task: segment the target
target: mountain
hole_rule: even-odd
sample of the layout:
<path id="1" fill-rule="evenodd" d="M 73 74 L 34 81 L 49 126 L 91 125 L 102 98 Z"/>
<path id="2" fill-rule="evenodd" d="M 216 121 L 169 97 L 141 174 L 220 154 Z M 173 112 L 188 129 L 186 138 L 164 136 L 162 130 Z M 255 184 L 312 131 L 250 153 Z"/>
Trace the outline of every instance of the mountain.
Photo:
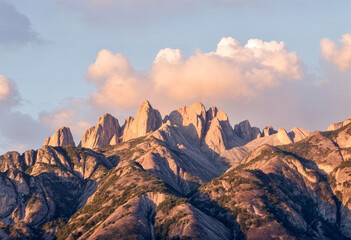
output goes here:
<path id="1" fill-rule="evenodd" d="M 121 135 L 121 128 L 119 125 L 118 119 L 109 114 L 105 114 L 99 118 L 97 125 L 92 127 L 85 131 L 79 146 L 86 148 L 101 148 L 106 146 L 111 143 L 115 144 L 119 142 L 119 138 Z"/>
<path id="2" fill-rule="evenodd" d="M 123 128 L 123 134 L 122 138 L 124 142 L 125 141 L 135 138 L 143 136 L 150 132 L 154 131 L 160 127 L 162 123 L 162 120 L 161 115 L 158 110 L 154 109 L 148 101 L 144 101 L 141 105 L 138 110 L 138 112 L 135 118 L 130 118 L 132 117 L 127 118 L 126 122 Z"/>
<path id="3" fill-rule="evenodd" d="M 69 128 L 60 128 L 39 150 L 30 150 L 23 153 L 9 152 L 0 157 L 0 239 L 184 239 L 351 239 L 351 123 L 344 122 L 330 131 L 312 133 L 296 126 L 289 132 L 282 128 L 277 131 L 270 126 L 262 130 L 251 126 L 247 120 L 233 126 L 224 112 L 213 106 L 207 109 L 200 102 L 173 111 L 162 119 L 160 113 L 146 100 L 140 107 L 136 116 L 127 118 L 122 127 L 117 119 L 109 114 L 103 115 L 96 124 L 85 132 L 79 145 L 75 147 Z"/>
<path id="4" fill-rule="evenodd" d="M 251 127 L 250 122 L 247 120 L 245 120 L 234 126 L 234 132 L 240 137 L 247 142 L 249 142 L 257 138 L 259 138 L 263 135 L 262 134 L 259 128 L 255 127 Z"/>
<path id="5" fill-rule="evenodd" d="M 47 138 L 44 143 L 44 145 L 55 146 L 75 146 L 75 145 L 72 134 L 71 133 L 70 128 L 66 127 L 61 127 L 63 128 L 58 129 L 52 136 Z"/>
<path id="6" fill-rule="evenodd" d="M 346 120 L 341 122 L 331 124 L 328 128 L 327 130 L 330 131 L 336 130 L 343 127 L 344 126 L 349 125 L 347 124 L 351 123 L 351 117 Z"/>

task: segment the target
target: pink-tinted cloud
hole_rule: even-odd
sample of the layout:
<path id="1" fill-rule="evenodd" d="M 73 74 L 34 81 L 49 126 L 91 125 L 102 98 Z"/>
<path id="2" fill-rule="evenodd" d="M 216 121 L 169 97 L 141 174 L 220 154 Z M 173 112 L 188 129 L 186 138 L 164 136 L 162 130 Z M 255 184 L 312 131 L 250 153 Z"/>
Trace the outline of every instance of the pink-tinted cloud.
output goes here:
<path id="1" fill-rule="evenodd" d="M 106 108 L 130 108 L 139 104 L 141 99 L 146 96 L 146 93 L 149 87 L 149 83 L 144 76 L 140 74 L 134 69 L 126 58 L 121 54 L 114 54 L 107 50 L 101 50 L 98 55 L 95 62 L 90 65 L 88 73 L 88 81 L 96 85 L 98 90 L 91 93 L 91 103 L 98 106 Z"/>
<path id="2" fill-rule="evenodd" d="M 40 114 L 40 120 L 41 124 L 49 128 L 52 133 L 62 126 L 66 126 L 70 127 L 71 131 L 74 136 L 76 141 L 79 141 L 85 130 L 89 128 L 92 124 L 87 121 L 82 119 L 82 108 L 75 108 L 72 104 L 69 108 L 68 106 L 58 108 L 51 112 L 44 112 Z"/>
<path id="3" fill-rule="evenodd" d="M 19 103 L 20 98 L 15 83 L 6 77 L 2 75 L 0 75 L 0 107 L 5 108 L 9 108 Z"/>
<path id="4" fill-rule="evenodd" d="M 1 75 L 0 76 L 0 101 L 2 101 L 6 99 L 10 94 L 10 86 L 9 81 L 5 76 Z"/>
<path id="5" fill-rule="evenodd" d="M 341 41 L 341 45 L 339 48 L 336 43 L 331 40 L 327 38 L 322 39 L 320 43 L 322 52 L 322 57 L 323 55 L 324 59 L 334 64 L 341 71 L 345 71 L 351 69 L 351 34 L 344 34 L 342 37 Z"/>
<path id="6" fill-rule="evenodd" d="M 137 106 L 145 99 L 150 99 L 157 105 L 162 105 L 165 101 L 181 103 L 194 101 L 215 102 L 246 97 L 254 97 L 262 91 L 279 85 L 283 82 L 291 80 L 299 80 L 303 78 L 302 62 L 296 53 L 288 51 L 283 42 L 264 42 L 258 39 L 250 39 L 244 47 L 236 40 L 232 38 L 223 38 L 218 44 L 216 52 L 203 53 L 198 51 L 186 59 L 179 49 L 163 49 L 159 51 L 148 73 L 144 74 L 137 72 L 122 54 L 114 54 L 107 50 L 100 50 L 95 62 L 89 68 L 88 81 L 96 85 L 98 89 L 91 93 L 91 101 L 96 107 L 125 108 L 132 108 Z"/>

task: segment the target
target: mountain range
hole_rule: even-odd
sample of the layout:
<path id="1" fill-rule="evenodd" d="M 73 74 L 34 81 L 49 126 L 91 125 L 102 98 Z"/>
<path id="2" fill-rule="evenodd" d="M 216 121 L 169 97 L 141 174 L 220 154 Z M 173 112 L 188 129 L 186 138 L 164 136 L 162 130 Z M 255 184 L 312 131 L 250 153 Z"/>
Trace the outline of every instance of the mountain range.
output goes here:
<path id="1" fill-rule="evenodd" d="M 108 113 L 100 117 L 96 125 L 86 130 L 77 146 L 68 127 L 62 127 L 46 140 L 40 149 L 27 151 L 22 154 L 15 152 L 8 152 L 0 157 L 0 239 L 185 239 L 351 239 L 351 118 L 339 123 L 330 124 L 328 131 L 317 131 L 313 132 L 297 127 L 288 132 L 280 127 L 277 132 L 270 125 L 262 130 L 251 126 L 247 120 L 233 126 L 224 112 L 213 106 L 207 109 L 200 102 L 178 109 L 163 118 L 158 110 L 154 108 L 147 100 L 141 104 L 136 117 L 127 117 L 122 127 L 117 119 Z"/>

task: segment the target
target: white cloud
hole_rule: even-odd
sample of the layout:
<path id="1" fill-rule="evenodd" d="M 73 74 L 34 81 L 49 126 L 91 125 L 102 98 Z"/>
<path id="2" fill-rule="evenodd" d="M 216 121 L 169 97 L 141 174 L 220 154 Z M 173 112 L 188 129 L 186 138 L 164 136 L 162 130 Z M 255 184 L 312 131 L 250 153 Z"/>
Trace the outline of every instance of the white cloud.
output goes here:
<path id="1" fill-rule="evenodd" d="M 327 38 L 322 39 L 320 43 L 322 52 L 322 57 L 323 55 L 324 59 L 335 64 L 340 71 L 345 71 L 351 69 L 351 34 L 345 34 L 342 36 L 341 43 L 341 47 L 338 48 L 337 44 L 329 39 Z"/>
<path id="2" fill-rule="evenodd" d="M 174 49 L 166 48 L 159 51 L 154 61 L 154 64 L 158 64 L 164 62 L 171 64 L 180 64 L 184 61 L 184 57 L 180 50 L 178 49 Z"/>

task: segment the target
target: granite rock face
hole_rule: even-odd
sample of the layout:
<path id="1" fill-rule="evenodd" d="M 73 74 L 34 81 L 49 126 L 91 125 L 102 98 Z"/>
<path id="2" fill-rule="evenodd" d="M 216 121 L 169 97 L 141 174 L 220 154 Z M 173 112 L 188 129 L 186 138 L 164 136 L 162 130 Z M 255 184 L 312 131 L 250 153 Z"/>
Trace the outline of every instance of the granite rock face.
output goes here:
<path id="1" fill-rule="evenodd" d="M 75 146 L 75 145 L 72 134 L 69 127 L 61 127 L 50 137 L 49 137 L 45 140 L 44 145 L 55 146 Z"/>
<path id="2" fill-rule="evenodd" d="M 194 102 L 190 107 L 185 106 L 175 111 L 171 112 L 169 116 L 166 116 L 165 120 L 169 120 L 172 125 L 176 125 L 183 134 L 183 135 L 192 140 L 199 143 L 205 134 L 206 125 L 207 121 L 206 114 L 206 110 L 204 105 L 198 102 Z"/>
<path id="3" fill-rule="evenodd" d="M 341 122 L 336 123 L 332 123 L 328 128 L 327 131 L 333 131 L 343 127 L 349 124 L 350 122 L 351 124 L 351 117 L 349 118 L 348 119 Z"/>
<path id="4" fill-rule="evenodd" d="M 235 133 L 240 137 L 247 142 L 249 142 L 261 136 L 261 132 L 259 128 L 255 127 L 251 127 L 250 122 L 247 120 L 245 120 L 234 126 L 234 133 Z"/>
<path id="5" fill-rule="evenodd" d="M 219 154 L 225 151 L 237 146 L 244 145 L 244 141 L 240 137 L 236 135 L 231 126 L 228 117 L 222 110 L 218 110 L 216 107 L 212 106 L 207 112 L 207 118 L 204 142 L 208 147 Z"/>
<path id="6" fill-rule="evenodd" d="M 270 126 L 266 126 L 263 130 L 263 137 L 266 137 L 271 135 L 277 133 L 277 131 L 273 129 L 273 127 L 269 125 Z"/>
<path id="7" fill-rule="evenodd" d="M 110 114 L 106 114 L 99 118 L 97 125 L 92 127 L 85 132 L 82 138 L 80 145 L 82 147 L 94 149 L 92 148 L 101 148 L 105 147 L 110 144 L 110 143 L 115 144 L 119 142 L 119 138 L 121 134 L 121 128 L 120 128 L 118 120 Z"/>
<path id="8" fill-rule="evenodd" d="M 306 138 L 311 134 L 311 132 L 307 130 L 300 127 L 294 127 L 288 134 L 290 138 L 293 142 L 297 142 Z"/>
<path id="9" fill-rule="evenodd" d="M 71 239 L 229 239 L 351 239 L 351 124 L 347 124 L 333 131 L 311 133 L 301 128 L 294 128 L 289 132 L 282 128 L 275 132 L 272 127 L 267 127 L 262 135 L 245 120 L 233 129 L 226 114 L 215 107 L 205 108 L 200 102 L 174 111 L 162 121 L 159 112 L 151 107 L 150 103 L 144 101 L 135 118 L 128 117 L 123 127 L 119 127 L 118 120 L 108 114 L 100 118 L 97 125 L 86 132 L 84 144 L 89 147 L 74 147 L 61 137 L 60 133 L 54 134 L 39 150 L 30 150 L 23 153 L 9 152 L 0 157 L 0 239 Z M 51 139 L 58 144 L 50 145 Z M 256 132 L 261 138 L 254 138 Z"/>
<path id="10" fill-rule="evenodd" d="M 127 141 L 131 139 L 136 138 L 143 136 L 147 135 L 146 134 L 156 130 L 161 126 L 162 122 L 161 114 L 158 110 L 154 109 L 148 101 L 144 101 L 141 105 L 138 110 L 138 112 L 134 119 L 130 117 L 126 119 L 126 122 L 123 128 L 123 135 L 122 137 L 123 141 Z"/>

